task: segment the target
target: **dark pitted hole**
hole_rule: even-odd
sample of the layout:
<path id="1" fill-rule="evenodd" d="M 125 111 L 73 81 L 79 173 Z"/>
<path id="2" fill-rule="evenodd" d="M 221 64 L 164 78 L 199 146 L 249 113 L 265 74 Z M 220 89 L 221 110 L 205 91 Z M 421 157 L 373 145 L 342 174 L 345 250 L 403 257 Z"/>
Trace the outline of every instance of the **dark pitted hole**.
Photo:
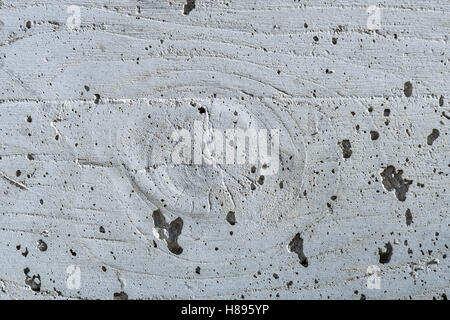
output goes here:
<path id="1" fill-rule="evenodd" d="M 339 146 L 341 147 L 343 154 L 343 158 L 350 158 L 352 154 L 351 145 L 350 141 L 346 139 L 339 142 Z"/>
<path id="2" fill-rule="evenodd" d="M 404 93 L 406 97 L 410 97 L 412 96 L 413 86 L 411 82 L 409 81 L 408 81 L 404 83 Z"/>
<path id="3" fill-rule="evenodd" d="M 300 261 L 300 264 L 305 267 L 308 267 L 308 260 L 303 251 L 303 240 L 301 237 L 300 233 L 297 233 L 294 237 L 290 242 L 288 246 L 289 251 L 295 253 L 296 253 Z"/>
<path id="4" fill-rule="evenodd" d="M 199 107 L 198 110 L 200 114 L 204 114 L 206 111 L 207 110 L 203 107 Z"/>
<path id="5" fill-rule="evenodd" d="M 46 251 L 48 247 L 46 243 L 41 239 L 37 241 L 37 247 L 41 252 L 45 252 Z"/>
<path id="6" fill-rule="evenodd" d="M 387 166 L 381 173 L 383 187 L 388 191 L 395 190 L 395 195 L 399 201 L 406 201 L 406 194 L 409 188 L 409 185 L 412 184 L 412 180 L 404 179 L 402 177 L 403 171 L 401 170 L 396 171 L 395 166 Z"/>
<path id="7" fill-rule="evenodd" d="M 25 284 L 29 286 L 31 290 L 36 292 L 40 292 L 41 286 L 41 279 L 39 274 L 31 276 L 31 278 L 28 274 L 30 270 L 28 269 L 30 268 L 25 268 L 24 273 L 26 274 L 25 283 Z"/>
<path id="8" fill-rule="evenodd" d="M 413 217 L 411 212 L 409 208 L 408 208 L 405 213 L 406 223 L 407 226 L 411 225 L 412 222 L 413 224 Z"/>
<path id="9" fill-rule="evenodd" d="M 177 255 L 181 254 L 183 251 L 182 247 L 178 243 L 178 238 L 182 231 L 183 225 L 183 220 L 179 217 L 174 220 L 169 224 L 167 224 L 166 220 L 160 209 L 156 209 L 152 215 L 154 223 L 154 227 L 158 233 L 159 239 L 166 241 L 167 247 L 169 251 Z"/>
<path id="10" fill-rule="evenodd" d="M 431 146 L 435 140 L 439 137 L 440 133 L 438 129 L 433 129 L 431 134 L 429 136 L 428 134 L 427 140 L 427 144 Z"/>
<path id="11" fill-rule="evenodd" d="M 188 15 L 195 7 L 195 0 L 187 0 L 187 1 L 183 8 L 183 13 L 184 15 Z"/>
<path id="12" fill-rule="evenodd" d="M 113 299 L 116 300 L 128 300 L 128 295 L 124 292 L 122 291 L 118 293 L 117 292 L 113 294 Z"/>
<path id="13" fill-rule="evenodd" d="M 199 275 L 200 275 L 200 272 L 201 270 L 199 266 L 197 266 L 195 270 L 195 273 Z"/>
<path id="14" fill-rule="evenodd" d="M 229 211 L 226 217 L 227 222 L 231 224 L 229 225 L 235 225 L 236 223 L 235 212 L 231 211 Z"/>
<path id="15" fill-rule="evenodd" d="M 261 175 L 258 180 L 258 183 L 261 185 L 265 184 L 264 183 L 265 177 L 262 175 Z"/>
<path id="16" fill-rule="evenodd" d="M 385 244 L 385 247 L 386 251 L 383 251 L 383 250 L 379 248 L 378 250 L 379 254 L 379 262 L 383 264 L 386 264 L 390 262 L 393 252 L 393 248 L 390 242 L 389 242 Z"/>
<path id="17" fill-rule="evenodd" d="M 99 104 L 100 98 L 101 98 L 99 94 L 94 94 L 94 102 L 95 104 Z"/>
<path id="18" fill-rule="evenodd" d="M 371 140 L 377 140 L 379 137 L 379 133 L 376 131 L 370 131 Z"/>

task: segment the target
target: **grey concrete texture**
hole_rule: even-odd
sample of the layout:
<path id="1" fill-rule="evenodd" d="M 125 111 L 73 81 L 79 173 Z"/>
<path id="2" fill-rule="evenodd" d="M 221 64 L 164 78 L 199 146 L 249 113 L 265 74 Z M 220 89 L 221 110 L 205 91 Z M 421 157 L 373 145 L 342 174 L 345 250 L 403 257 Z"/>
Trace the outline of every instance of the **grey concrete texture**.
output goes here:
<path id="1" fill-rule="evenodd" d="M 446 299 L 449 293 L 449 149 L 450 89 L 449 64 L 450 4 L 449 0 L 360 1 L 284 0 L 261 1 L 183 0 L 0 0 L 0 299 Z M 279 154 L 275 173 L 264 159 L 255 164 L 214 163 L 210 154 L 199 154 L 203 164 L 174 164 L 169 151 L 174 147 L 173 132 L 195 132 L 196 123 L 204 130 L 253 129 L 279 133 Z"/>

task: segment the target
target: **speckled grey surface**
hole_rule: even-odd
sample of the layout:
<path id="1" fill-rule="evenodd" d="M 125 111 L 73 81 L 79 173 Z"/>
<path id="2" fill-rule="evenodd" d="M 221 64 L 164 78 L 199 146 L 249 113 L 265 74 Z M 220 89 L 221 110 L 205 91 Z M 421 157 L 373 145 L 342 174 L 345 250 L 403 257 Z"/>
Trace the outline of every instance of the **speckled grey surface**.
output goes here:
<path id="1" fill-rule="evenodd" d="M 55 0 L 1 0 L 0 11 L 0 299 L 201 299 L 432 299 L 445 299 L 449 293 L 449 147 L 450 89 L 449 64 L 450 4 L 447 0 L 365 1 L 251 1 L 79 0 L 71 2 Z M 236 129 L 279 130 L 279 156 L 273 173 L 262 161 L 259 165 L 210 163 L 176 165 L 170 155 L 174 132 L 193 132 L 197 123 L 203 129 Z"/>

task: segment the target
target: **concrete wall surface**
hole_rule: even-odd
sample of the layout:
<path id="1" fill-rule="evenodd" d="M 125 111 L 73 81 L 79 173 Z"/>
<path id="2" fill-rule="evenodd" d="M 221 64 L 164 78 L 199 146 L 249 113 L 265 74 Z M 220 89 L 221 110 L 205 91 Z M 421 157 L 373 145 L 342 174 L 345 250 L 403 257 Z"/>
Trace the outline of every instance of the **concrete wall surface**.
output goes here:
<path id="1" fill-rule="evenodd" d="M 298 0 L 0 0 L 0 299 L 446 299 L 449 293 L 449 159 L 450 85 L 449 68 L 450 2 L 446 0 L 361 1 Z"/>

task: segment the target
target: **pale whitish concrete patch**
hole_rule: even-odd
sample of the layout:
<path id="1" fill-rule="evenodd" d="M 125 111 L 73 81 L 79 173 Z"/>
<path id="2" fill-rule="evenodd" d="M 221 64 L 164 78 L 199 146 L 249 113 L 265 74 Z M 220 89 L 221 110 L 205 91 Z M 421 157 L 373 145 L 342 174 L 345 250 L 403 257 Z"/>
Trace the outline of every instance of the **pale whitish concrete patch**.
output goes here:
<path id="1" fill-rule="evenodd" d="M 442 298 L 448 294 L 449 156 L 448 148 L 449 88 L 449 1 L 341 1 L 330 6 L 329 1 L 195 1 L 195 7 L 184 1 L 79 1 L 80 25 L 67 28 L 67 18 L 77 12 L 66 8 L 75 4 L 52 0 L 0 0 L 0 182 L 0 298 L 116 298 L 346 298 L 350 299 L 411 298 Z M 171 166 L 165 157 L 172 131 L 178 128 L 192 129 L 193 121 L 202 121 L 207 128 L 280 129 L 280 171 L 264 177 L 261 166 Z M 380 8 L 380 30 L 369 30 L 367 8 L 375 4 Z"/>

